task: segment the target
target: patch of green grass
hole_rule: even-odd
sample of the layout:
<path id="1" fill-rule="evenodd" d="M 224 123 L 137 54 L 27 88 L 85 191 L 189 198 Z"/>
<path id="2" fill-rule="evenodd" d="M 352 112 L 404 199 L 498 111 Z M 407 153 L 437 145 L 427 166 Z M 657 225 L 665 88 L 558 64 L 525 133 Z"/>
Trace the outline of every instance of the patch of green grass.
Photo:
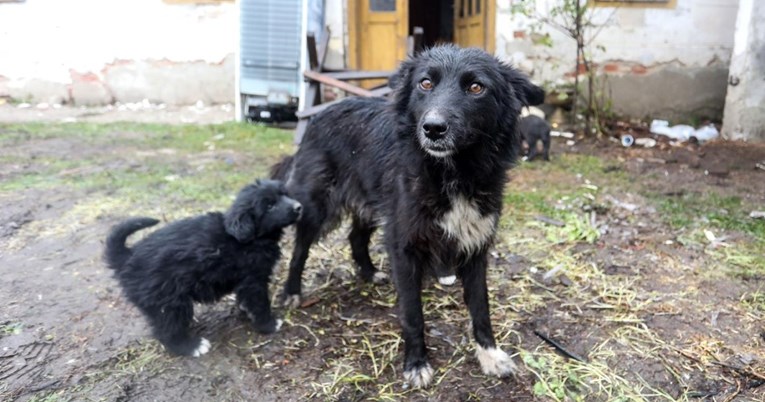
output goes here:
<path id="1" fill-rule="evenodd" d="M 265 155 L 274 156 L 280 153 L 291 153 L 293 149 L 292 142 L 292 132 L 268 126 L 243 123 L 230 123 L 207 125 L 178 125 L 122 122 L 105 124 L 99 123 L 68 123 L 56 124 L 44 123 L 0 124 L 0 145 L 13 144 L 22 141 L 73 137 L 85 141 L 117 143 L 136 145 L 146 149 L 173 148 L 196 152 L 214 149 L 227 149 L 241 151 L 252 151 Z"/>
<path id="2" fill-rule="evenodd" d="M 713 193 L 689 194 L 678 197 L 654 196 L 657 200 L 662 215 L 667 223 L 674 228 L 687 228 L 699 225 L 728 230 L 734 230 L 749 234 L 759 241 L 765 242 L 765 220 L 752 219 L 748 217 L 749 210 L 740 197 L 736 196 L 726 196 Z"/>
<path id="3" fill-rule="evenodd" d="M 750 243 L 740 242 L 729 246 L 708 251 L 709 254 L 723 262 L 727 269 L 728 274 L 745 279 L 750 279 L 765 278 L 765 256 L 762 252 L 762 243 Z"/>
<path id="4" fill-rule="evenodd" d="M 16 322 L 6 322 L 4 323 L 0 323 L 0 337 L 19 334 L 22 332 L 23 324 Z"/>

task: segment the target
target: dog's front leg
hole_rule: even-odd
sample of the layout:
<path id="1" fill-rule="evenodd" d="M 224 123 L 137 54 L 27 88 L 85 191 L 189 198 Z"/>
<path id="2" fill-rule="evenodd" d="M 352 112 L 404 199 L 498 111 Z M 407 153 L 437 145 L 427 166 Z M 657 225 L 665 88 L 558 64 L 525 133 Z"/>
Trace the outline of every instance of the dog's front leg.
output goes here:
<path id="1" fill-rule="evenodd" d="M 398 296 L 399 317 L 402 328 L 405 345 L 404 377 L 414 387 L 427 387 L 433 378 L 433 370 L 427 360 L 424 336 L 424 320 L 421 295 L 423 268 L 412 255 L 401 250 L 393 254 L 392 267 L 395 277 L 395 283 Z"/>
<path id="2" fill-rule="evenodd" d="M 267 334 L 275 332 L 279 330 L 282 324 L 282 319 L 275 319 L 272 315 L 268 290 L 268 282 L 258 278 L 246 280 L 239 285 L 236 290 L 237 301 L 241 310 L 246 312 L 254 327 L 260 333 Z"/>
<path id="3" fill-rule="evenodd" d="M 508 354 L 496 347 L 490 319 L 486 278 L 487 264 L 487 254 L 485 250 L 469 258 L 466 263 L 462 264 L 458 271 L 463 283 L 464 299 L 471 315 L 476 346 L 476 354 L 482 369 L 485 374 L 501 377 L 514 373 L 517 368 Z"/>

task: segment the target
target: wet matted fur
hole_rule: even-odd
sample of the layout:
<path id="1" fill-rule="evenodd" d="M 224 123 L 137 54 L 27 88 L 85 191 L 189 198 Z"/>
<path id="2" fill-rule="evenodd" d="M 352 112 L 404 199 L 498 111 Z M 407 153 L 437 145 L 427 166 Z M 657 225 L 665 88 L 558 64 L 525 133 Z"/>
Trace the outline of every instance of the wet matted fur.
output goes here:
<path id="1" fill-rule="evenodd" d="M 517 123 L 522 105 L 534 105 L 543 102 L 544 92 L 517 71 L 479 49 L 461 49 L 451 45 L 432 48 L 403 63 L 390 82 L 395 92 L 394 101 L 376 98 L 351 98 L 329 108 L 313 118 L 295 155 L 274 166 L 272 176 L 286 180 L 289 194 L 304 205 L 304 216 L 296 227 L 296 241 L 284 294 L 287 302 L 298 302 L 301 291 L 301 277 L 310 246 L 346 213 L 353 219 L 349 237 L 353 258 L 360 268 L 359 275 L 367 281 L 382 277 L 372 263 L 368 251 L 370 236 L 378 226 L 384 226 L 384 238 L 398 295 L 399 315 L 405 341 L 404 377 L 414 386 L 428 386 L 434 373 L 427 360 L 421 294 L 423 275 L 442 267 L 455 267 L 463 286 L 464 298 L 471 315 L 479 362 L 485 373 L 501 376 L 511 373 L 515 367 L 509 356 L 496 347 L 489 316 L 486 276 L 487 256 L 501 211 L 506 172 L 517 158 L 521 143 Z"/>
<path id="2" fill-rule="evenodd" d="M 151 218 L 134 218 L 114 226 L 106 242 L 105 259 L 109 267 L 113 269 L 126 297 L 143 313 L 152 328 L 154 336 L 173 354 L 198 356 L 207 352 L 211 346 L 207 339 L 189 334 L 194 302 L 211 303 L 234 291 L 239 305 L 250 316 L 255 329 L 262 333 L 271 333 L 277 331 L 281 323 L 272 316 L 268 294 L 268 284 L 272 271 L 280 256 L 279 242 L 284 228 L 298 221 L 302 208 L 298 202 L 286 195 L 286 189 L 280 181 L 262 180 L 242 188 L 230 209 L 225 213 L 215 212 L 174 222 L 152 233 L 129 249 L 124 242 L 134 232 L 158 224 L 158 220 Z"/>

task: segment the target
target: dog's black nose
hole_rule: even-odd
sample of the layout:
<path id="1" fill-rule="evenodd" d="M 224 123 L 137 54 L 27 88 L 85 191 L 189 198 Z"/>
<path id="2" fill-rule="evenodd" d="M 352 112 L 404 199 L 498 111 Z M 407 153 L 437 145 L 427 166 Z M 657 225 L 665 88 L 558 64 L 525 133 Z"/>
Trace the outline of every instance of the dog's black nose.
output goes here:
<path id="1" fill-rule="evenodd" d="M 294 212 L 298 214 L 300 214 L 302 211 L 302 205 L 298 203 L 296 203 L 296 204 L 293 208 Z"/>
<path id="2" fill-rule="evenodd" d="M 436 116 L 430 115 L 432 116 L 427 116 L 422 126 L 425 136 L 432 140 L 438 139 L 444 136 L 448 129 L 448 125 L 446 121 L 440 116 L 434 115 Z"/>

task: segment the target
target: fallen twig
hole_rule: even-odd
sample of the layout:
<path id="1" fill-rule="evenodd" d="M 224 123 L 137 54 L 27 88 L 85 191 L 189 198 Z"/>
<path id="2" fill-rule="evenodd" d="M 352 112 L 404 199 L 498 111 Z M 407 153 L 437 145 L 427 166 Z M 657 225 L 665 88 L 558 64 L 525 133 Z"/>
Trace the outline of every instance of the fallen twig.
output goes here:
<path id="1" fill-rule="evenodd" d="M 765 375 L 760 374 L 743 367 L 736 366 L 718 361 L 711 361 L 711 365 L 712 364 L 726 368 L 739 373 L 747 376 L 756 378 L 760 380 L 765 381 Z"/>
<path id="2" fill-rule="evenodd" d="M 534 334 L 539 337 L 547 343 L 552 346 L 564 355 L 572 359 L 576 360 L 580 362 L 586 362 L 586 360 L 574 353 L 567 350 L 567 349 L 557 342 L 536 330 L 534 330 Z"/>

